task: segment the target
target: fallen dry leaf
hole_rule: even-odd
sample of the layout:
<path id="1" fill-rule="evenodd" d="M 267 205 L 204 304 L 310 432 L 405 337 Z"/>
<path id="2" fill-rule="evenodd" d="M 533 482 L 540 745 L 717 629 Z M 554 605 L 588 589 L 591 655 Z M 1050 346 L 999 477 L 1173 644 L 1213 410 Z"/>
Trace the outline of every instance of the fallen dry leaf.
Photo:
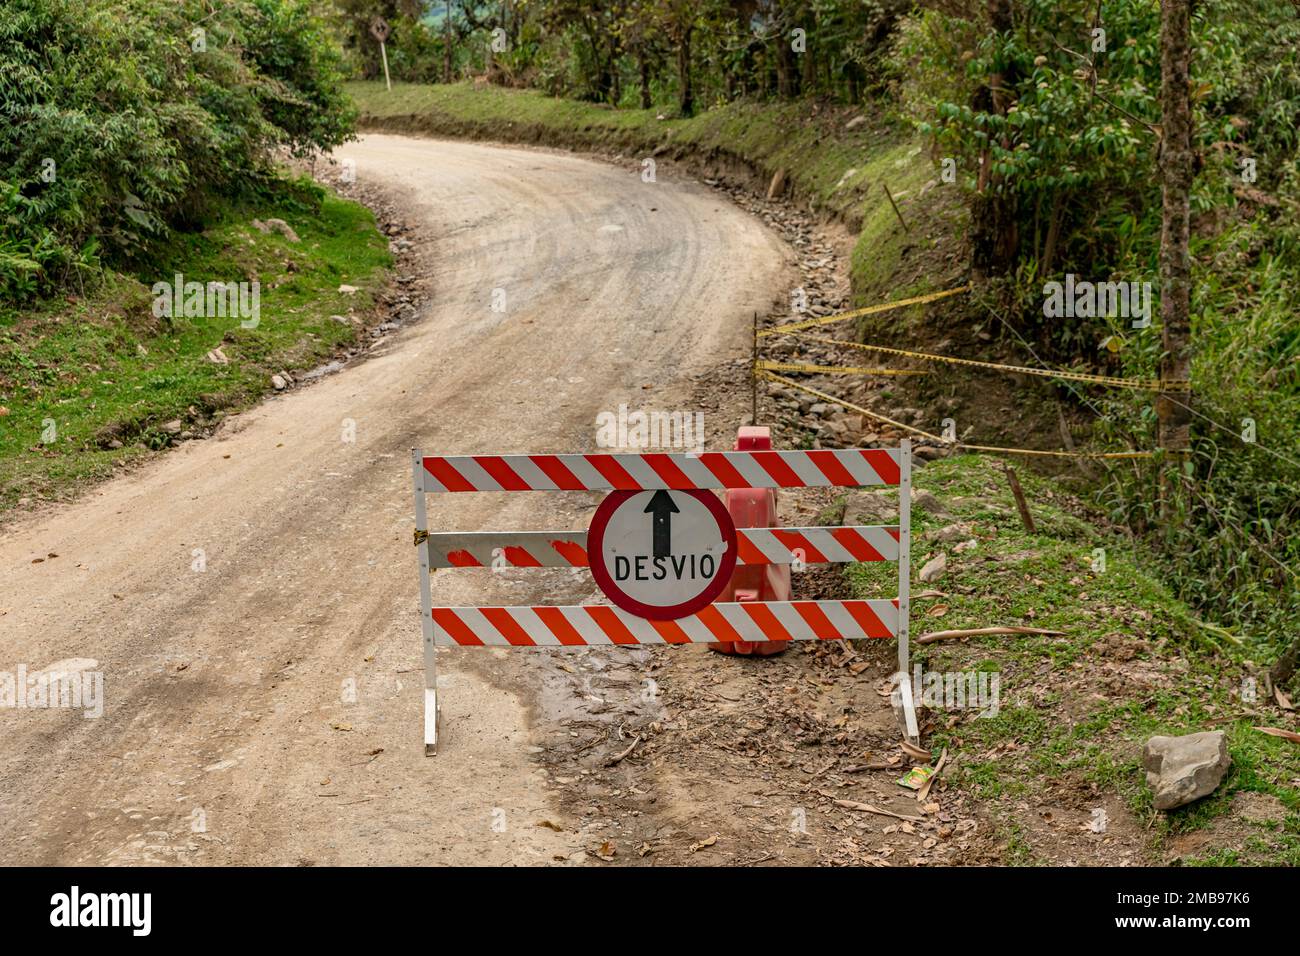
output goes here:
<path id="1" fill-rule="evenodd" d="M 914 639 L 914 643 L 925 644 L 941 640 L 973 636 L 996 635 L 1027 635 L 1060 636 L 1065 632 L 1039 628 L 1016 626 L 994 627 L 954 630 L 928 633 Z M 1025 615 L 1031 618 L 1035 616 L 1031 608 Z"/>
<path id="2" fill-rule="evenodd" d="M 909 756 L 914 759 L 928 764 L 932 758 L 932 754 L 928 751 L 916 746 L 905 740 L 900 742 L 901 749 Z"/>
<path id="3" fill-rule="evenodd" d="M 550 820 L 541 820 L 534 825 L 546 828 L 558 833 L 564 831 L 561 826 Z"/>
<path id="4" fill-rule="evenodd" d="M 692 845 L 690 851 L 693 853 L 705 848 L 710 847 L 716 844 L 718 839 L 716 835 L 713 835 L 706 839 Z"/>
<path id="5" fill-rule="evenodd" d="M 1254 729 L 1262 733 L 1284 739 L 1294 743 L 1300 743 L 1300 733 L 1295 732 L 1279 728 L 1269 727 L 1254 727 Z"/>
<path id="6" fill-rule="evenodd" d="M 910 822 L 921 822 L 925 819 L 920 816 L 905 815 L 882 809 L 870 804 L 857 801 L 838 798 L 832 793 L 819 789 L 818 793 L 832 800 L 835 805 L 844 809 L 872 813 Z"/>
<path id="7" fill-rule="evenodd" d="M 945 746 L 942 751 L 940 756 L 935 766 L 933 774 L 929 776 L 919 790 L 917 796 L 918 802 L 924 802 L 927 798 L 934 781 L 943 769 L 947 759 L 947 749 Z"/>

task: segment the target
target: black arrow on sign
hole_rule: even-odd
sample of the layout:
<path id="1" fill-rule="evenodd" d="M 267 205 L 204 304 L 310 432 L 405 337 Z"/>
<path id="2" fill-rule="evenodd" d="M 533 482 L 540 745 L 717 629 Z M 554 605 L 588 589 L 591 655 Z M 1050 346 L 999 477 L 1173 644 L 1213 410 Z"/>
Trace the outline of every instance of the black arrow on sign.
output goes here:
<path id="1" fill-rule="evenodd" d="M 669 493 L 665 490 L 657 490 L 643 512 L 653 514 L 653 557 L 669 557 L 671 551 L 671 514 L 680 512 Z"/>

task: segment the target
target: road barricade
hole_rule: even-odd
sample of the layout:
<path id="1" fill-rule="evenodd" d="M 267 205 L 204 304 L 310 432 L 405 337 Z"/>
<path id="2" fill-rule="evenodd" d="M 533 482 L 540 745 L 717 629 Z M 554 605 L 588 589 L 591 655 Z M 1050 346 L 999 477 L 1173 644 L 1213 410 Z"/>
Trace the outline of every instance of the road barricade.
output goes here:
<path id="1" fill-rule="evenodd" d="M 897 638 L 900 680 L 908 680 L 908 638 L 911 450 L 906 440 L 899 448 L 778 451 L 758 447 L 701 454 L 430 455 L 413 449 L 412 460 L 424 647 L 426 754 L 436 754 L 439 733 L 436 652 L 438 646 L 548 647 L 693 643 L 783 646 L 794 640 Z M 529 491 L 608 491 L 588 531 L 505 531 L 431 532 L 427 526 L 427 494 Z M 897 485 L 900 505 L 898 525 L 845 527 L 738 527 L 710 489 L 724 489 L 752 502 L 755 490 Z M 507 567 L 588 567 L 614 605 L 458 607 L 435 606 L 432 573 L 440 568 Z M 898 597 L 876 599 L 789 601 L 789 564 L 896 560 L 899 573 Z M 774 567 L 784 570 L 784 592 L 762 584 L 755 600 L 739 574 L 751 569 L 766 576 Z M 904 735 L 916 739 L 911 690 L 904 685 L 902 696 L 908 719 Z M 740 444 L 762 445 L 762 435 L 742 432 Z M 775 523 L 774 497 L 770 509 L 762 502 L 757 513 Z M 735 513 L 746 522 L 751 513 L 738 504 Z"/>

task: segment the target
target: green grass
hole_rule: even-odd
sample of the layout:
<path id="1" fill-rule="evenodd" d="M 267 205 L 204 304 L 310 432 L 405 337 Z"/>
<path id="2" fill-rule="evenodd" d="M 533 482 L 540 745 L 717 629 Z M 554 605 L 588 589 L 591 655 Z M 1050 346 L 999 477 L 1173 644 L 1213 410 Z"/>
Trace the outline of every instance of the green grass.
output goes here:
<path id="1" fill-rule="evenodd" d="M 946 596 L 913 602 L 912 632 L 1021 624 L 1065 632 L 1062 636 L 994 636 L 914 646 L 913 660 L 933 672 L 997 669 L 1002 684 L 998 715 L 947 721 L 947 710 L 928 743 L 959 759 L 953 782 L 993 806 L 1031 798 L 1053 781 L 1068 779 L 1118 796 L 1151 834 L 1151 852 L 1158 855 L 1171 839 L 1232 815 L 1234 794 L 1252 791 L 1277 798 L 1290 816 L 1286 826 L 1261 827 L 1261 838 L 1212 857 L 1217 861 L 1285 866 L 1300 855 L 1300 746 L 1251 729 L 1260 724 L 1294 725 L 1290 717 L 1241 701 L 1240 688 L 1247 673 L 1240 649 L 1194 624 L 1192 613 L 1150 574 L 1154 563 L 1047 480 L 1020 471 L 1039 531 L 1033 536 L 1022 529 L 1005 479 L 989 459 L 967 454 L 929 464 L 916 473 L 915 487 L 933 492 L 950 516 L 940 518 L 914 506 L 913 568 L 918 568 L 941 548 L 948 554 L 948 571 L 933 586 Z M 1221 786 L 1207 798 L 1169 813 L 1155 812 L 1140 764 L 1141 746 L 1149 736 L 1186 734 L 1209 729 L 1224 729 L 1233 764 Z M 880 595 L 894 586 L 889 566 L 865 564 L 850 566 L 849 579 L 860 595 Z M 957 521 L 970 522 L 977 548 L 961 553 L 927 538 L 927 533 Z M 1010 741 L 1025 747 L 987 759 L 982 756 Z M 1105 551 L 1105 571 L 1092 569 L 1097 548 Z M 929 614 L 939 604 L 948 608 L 940 618 Z"/>
<path id="2" fill-rule="evenodd" d="M 61 497 L 170 441 L 161 425 L 178 418 L 185 428 L 207 428 L 230 410 L 248 405 L 266 392 L 275 371 L 311 368 L 357 337 L 357 325 L 329 318 L 366 309 L 391 257 L 368 209 L 337 197 L 298 187 L 253 208 L 227 209 L 204 232 L 178 233 L 153 263 L 132 275 L 113 273 L 84 297 L 59 298 L 23 311 L 0 311 L 0 502 L 2 512 L 21 499 Z M 239 317 L 154 317 L 151 286 L 180 272 L 187 281 L 260 281 L 260 321 L 255 328 L 242 328 Z M 252 218 L 286 219 L 302 241 L 256 230 Z M 230 364 L 209 362 L 208 351 L 220 347 Z M 337 292 L 342 283 L 362 290 L 352 296 Z"/>

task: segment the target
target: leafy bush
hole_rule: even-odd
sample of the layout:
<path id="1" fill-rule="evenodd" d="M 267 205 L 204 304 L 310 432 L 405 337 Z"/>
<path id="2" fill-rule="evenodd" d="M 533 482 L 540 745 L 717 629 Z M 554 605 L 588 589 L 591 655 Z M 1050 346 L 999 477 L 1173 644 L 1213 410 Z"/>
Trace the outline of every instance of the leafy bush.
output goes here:
<path id="1" fill-rule="evenodd" d="M 54 289 L 95 264 L 100 253 L 111 261 L 129 260 L 177 226 L 200 222 L 216 196 L 237 194 L 266 175 L 272 150 L 280 146 L 298 154 L 335 145 L 351 134 L 353 114 L 344 107 L 337 57 L 310 15 L 308 0 L 235 0 L 212 10 L 198 0 L 6 0 L 0 20 L 0 298 L 19 300 Z"/>

